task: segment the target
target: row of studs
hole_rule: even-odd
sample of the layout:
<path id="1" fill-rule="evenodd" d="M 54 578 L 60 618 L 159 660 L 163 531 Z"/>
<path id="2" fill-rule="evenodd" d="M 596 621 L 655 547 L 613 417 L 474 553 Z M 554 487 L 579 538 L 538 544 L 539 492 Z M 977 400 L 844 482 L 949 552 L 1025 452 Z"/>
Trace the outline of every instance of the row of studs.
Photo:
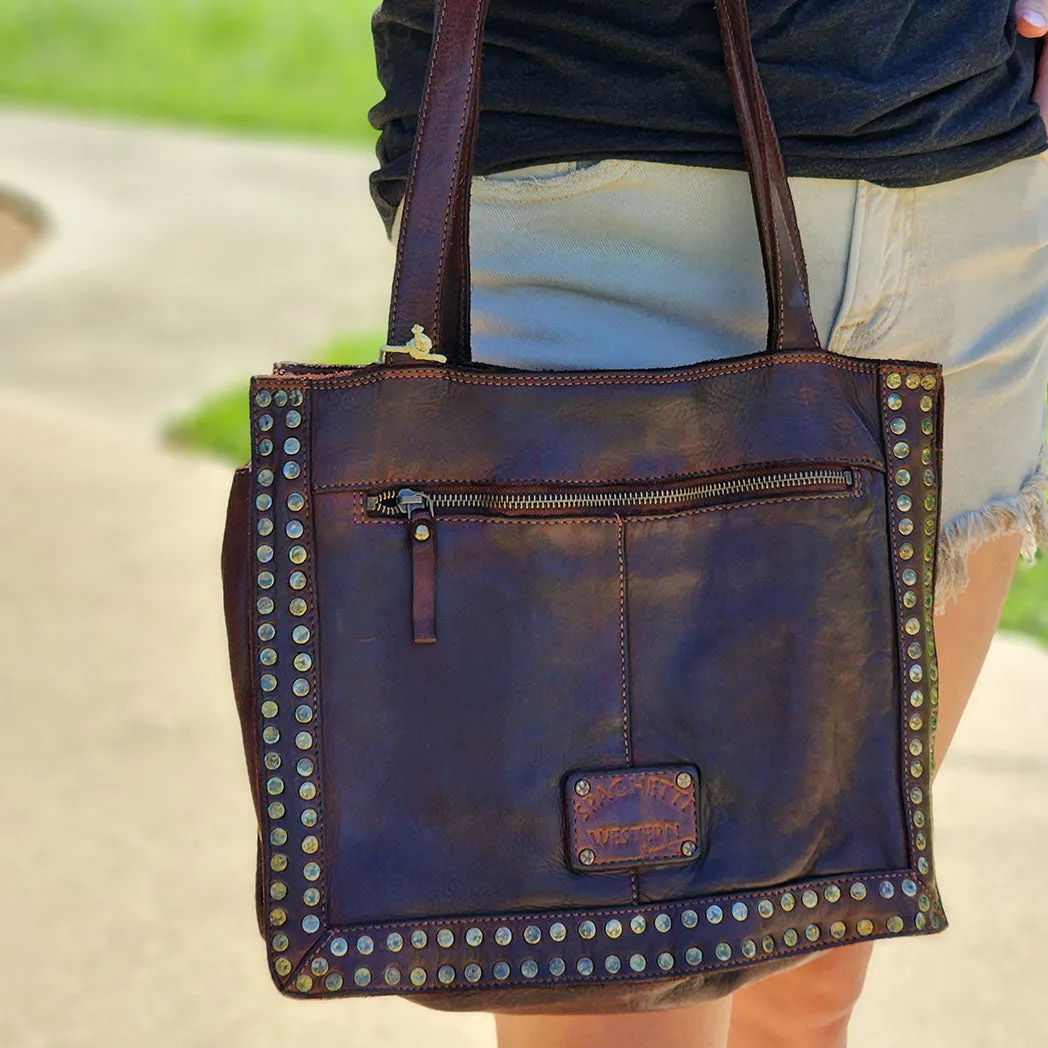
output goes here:
<path id="1" fill-rule="evenodd" d="M 298 992 L 308 993 L 315 989 L 335 992 L 343 987 L 346 978 L 324 956 L 316 956 L 294 982 Z M 671 950 L 658 951 L 654 963 L 661 972 L 670 973 L 676 968 L 685 970 L 703 965 L 704 952 L 697 944 L 685 947 L 682 965 Z M 737 944 L 738 954 L 746 960 L 755 960 L 760 952 L 766 956 L 774 953 L 777 947 L 774 936 L 766 933 L 759 942 L 749 936 Z M 404 967 L 392 961 L 381 968 L 381 981 L 389 988 L 398 988 L 403 981 Z M 422 963 L 408 967 L 408 981 L 413 988 L 425 987 L 429 979 L 429 970 Z M 641 951 L 628 954 L 626 962 L 630 971 L 639 976 L 648 970 L 648 956 Z M 374 977 L 372 968 L 362 964 L 353 970 L 353 984 L 360 989 L 369 988 Z M 445 962 L 436 968 L 436 979 L 442 986 L 452 986 L 458 977 L 455 967 Z M 513 974 L 510 962 L 498 959 L 491 965 L 490 975 L 497 982 L 504 982 Z M 466 983 L 475 984 L 483 978 L 483 966 L 475 961 L 463 965 L 461 974 Z M 735 956 L 735 946 L 723 940 L 715 944 L 713 954 L 718 963 L 730 962 Z M 603 957 L 603 970 L 610 975 L 618 975 L 623 969 L 622 954 L 610 953 Z M 563 976 L 569 965 L 562 956 L 554 956 L 545 962 L 548 974 L 555 978 Z M 591 956 L 580 956 L 575 963 L 575 971 L 584 978 L 593 975 L 598 968 Z M 519 972 L 524 979 L 534 979 L 539 975 L 541 966 L 533 957 L 520 961 Z M 893 935 L 903 932 L 906 922 L 902 915 L 894 914 L 884 921 L 885 930 Z M 855 921 L 855 932 L 864 938 L 876 932 L 876 923 L 868 917 Z M 819 924 L 809 923 L 802 933 L 807 942 L 814 944 L 822 940 L 823 930 Z M 782 946 L 791 949 L 799 945 L 801 934 L 796 928 L 787 928 L 782 935 Z M 848 934 L 847 924 L 841 920 L 829 924 L 828 933 L 833 940 L 840 941 Z M 913 916 L 914 930 L 923 931 L 929 926 L 929 919 L 922 910 Z M 332 944 L 332 953 L 337 958 L 345 955 L 344 940 L 335 939 Z M 937 915 L 932 914 L 930 921 L 932 928 L 939 925 Z M 317 983 L 312 976 L 323 977 L 323 984 Z"/>
<path id="2" fill-rule="evenodd" d="M 282 732 L 275 722 L 280 715 L 277 641 L 276 604 L 271 594 L 280 580 L 271 568 L 278 559 L 277 542 L 283 543 L 274 518 L 286 516 L 272 497 L 278 474 L 288 483 L 304 476 L 303 445 L 301 436 L 303 393 L 301 389 L 256 390 L 253 404 L 263 410 L 255 419 L 257 468 L 256 527 L 261 543 L 255 552 L 259 563 L 257 598 L 260 686 L 264 696 L 260 710 L 262 716 L 263 764 L 268 772 L 279 772 L 285 758 L 278 748 Z M 302 725 L 294 734 L 296 787 L 298 798 L 307 804 L 298 815 L 305 832 L 298 844 L 305 858 L 301 873 L 310 884 L 302 893 L 302 903 L 312 911 L 321 905 L 321 892 L 313 883 L 321 878 L 321 866 L 314 856 L 321 850 L 319 837 L 314 831 L 319 821 L 318 785 L 314 778 L 316 767 L 316 710 L 310 699 L 313 688 L 313 631 L 306 621 L 311 609 L 304 593 L 308 593 L 309 580 L 305 570 L 310 555 L 304 541 L 307 526 L 302 516 L 307 510 L 307 495 L 301 490 L 289 490 L 283 502 L 288 512 L 282 533 L 291 544 L 285 552 L 290 566 L 286 584 L 297 594 L 288 603 L 287 611 L 300 622 L 291 629 L 291 640 L 295 646 L 292 664 L 295 674 L 290 684 L 296 725 Z M 265 790 L 270 799 L 266 810 L 270 821 L 268 868 L 270 872 L 268 924 L 273 929 L 285 928 L 289 920 L 288 883 L 281 877 L 292 863 L 285 847 L 290 837 L 285 822 L 289 808 L 282 798 L 287 787 L 284 775 L 272 774 L 265 779 Z M 282 978 L 292 973 L 292 961 L 283 954 L 291 948 L 291 935 L 281 929 L 270 936 L 274 968 Z M 323 922 L 316 912 L 307 912 L 300 920 L 301 931 L 311 935 L 319 931 Z M 287 435 L 280 444 L 280 462 L 269 465 L 276 447 L 273 436 L 280 424 Z M 287 409 L 279 417 L 273 408 Z"/>
<path id="3" fill-rule="evenodd" d="M 662 934 L 673 930 L 673 918 L 667 913 L 660 913 L 650 920 L 638 912 L 625 925 L 618 917 L 605 920 L 602 930 L 595 921 L 586 917 L 571 928 L 562 921 L 552 921 L 544 935 L 558 945 L 572 938 L 578 948 L 601 935 L 612 941 L 620 939 L 627 928 L 635 935 L 642 935 L 651 928 Z M 361 934 L 354 943 L 357 956 L 370 957 L 383 945 L 392 963 L 407 945 L 418 952 L 430 945 L 430 934 L 420 927 L 408 932 L 390 931 L 380 946 L 370 934 Z M 927 929 L 932 902 L 911 877 L 900 881 L 901 894 L 917 900 L 919 912 L 913 916 L 916 931 Z M 309 967 L 314 975 L 323 975 L 350 952 L 349 940 L 337 935 L 326 945 L 332 960 L 317 955 Z M 740 923 L 750 918 L 751 908 L 740 900 L 728 908 L 712 903 L 704 912 L 706 923 L 715 928 L 729 915 Z M 684 909 L 676 920 L 688 934 L 698 927 L 702 918 L 696 909 Z M 456 934 L 450 927 L 441 927 L 432 937 L 438 947 L 447 951 L 456 945 Z M 507 925 L 499 925 L 490 936 L 498 947 L 508 947 L 514 940 L 514 930 Z M 472 925 L 461 935 L 466 946 L 474 949 L 486 942 L 483 929 Z M 543 927 L 535 923 L 527 925 L 519 935 L 529 945 L 536 946 L 543 942 Z M 774 916 L 777 909 L 771 899 L 760 899 L 752 911 L 766 920 Z M 756 939 L 744 938 L 737 948 L 742 957 L 750 960 L 758 956 Z M 399 985 L 400 965 L 388 963 L 382 968 L 387 986 Z M 784 892 L 778 900 L 782 913 L 791 913 L 799 902 L 796 893 Z M 800 893 L 800 905 L 813 910 L 820 902 L 820 895 L 812 888 Z M 731 943 L 721 941 L 713 949 L 717 961 L 730 961 L 734 952 Z M 860 901 L 868 897 L 867 884 L 857 880 L 849 887 L 850 898 Z M 843 896 L 839 886 L 833 883 L 824 889 L 821 897 L 831 904 L 839 902 Z M 302 992 L 323 988 L 304 971 L 295 983 Z M 702 963 L 702 950 L 692 945 L 685 952 L 685 963 L 692 967 Z M 480 980 L 481 966 L 473 962 L 465 966 L 462 974 L 468 983 Z M 362 988 L 371 984 L 371 968 L 357 968 L 353 982 Z M 828 928 L 832 938 L 839 941 L 848 933 L 845 921 L 833 921 Z M 886 922 L 887 931 L 897 935 L 906 925 L 901 915 L 891 915 Z M 498 961 L 492 968 L 492 975 L 498 982 L 510 977 L 508 962 Z M 454 966 L 442 963 L 438 970 L 438 980 L 447 985 L 454 981 Z M 882 880 L 876 888 L 885 900 L 895 897 L 896 887 L 891 880 Z M 868 917 L 856 922 L 856 932 L 863 936 L 874 934 L 875 922 Z M 413 986 L 425 985 L 427 969 L 420 964 L 411 968 Z M 812 923 L 805 928 L 805 938 L 814 944 L 822 936 L 820 925 Z M 787 929 L 783 935 L 783 946 L 794 947 L 800 941 L 797 929 Z M 522 963 L 522 973 L 526 979 L 538 975 L 538 962 L 531 960 Z M 766 934 L 761 937 L 761 948 L 767 955 L 776 949 L 774 938 Z M 563 975 L 563 958 L 553 958 L 548 962 L 553 976 Z M 648 968 L 644 953 L 635 953 L 630 956 L 643 959 L 630 965 L 638 974 Z M 669 971 L 664 961 L 674 955 L 661 950 L 656 961 L 662 970 Z M 941 925 L 934 913 L 929 920 L 934 931 Z M 339 987 L 322 986 L 329 991 L 342 987 L 341 974 L 336 972 Z"/>
<path id="4" fill-rule="evenodd" d="M 937 384 L 936 376 L 890 372 L 886 377 L 889 433 L 895 439 L 890 450 L 898 462 L 892 475 L 894 545 L 903 589 L 901 595 L 906 660 L 903 664 L 910 710 L 906 717 L 904 741 L 908 776 L 912 783 L 907 792 L 912 825 L 911 839 L 918 852 L 916 869 L 926 877 L 931 869 L 928 855 L 928 818 L 922 806 L 926 799 L 926 775 L 937 690 L 932 617 L 934 602 L 933 587 L 937 524 L 937 478 L 933 461 L 932 439 L 936 431 L 933 391 Z M 900 413 L 906 405 L 902 388 L 919 397 L 920 436 L 907 433 L 908 422 Z M 919 485 L 909 462 L 915 451 L 920 456 Z M 914 536 L 915 525 L 912 515 L 924 519 L 921 535 Z M 933 712 L 925 719 L 926 688 L 930 694 L 928 707 Z M 919 572 L 913 564 L 920 545 Z M 921 506 L 912 513 L 919 499 Z M 911 448 L 911 440 L 919 447 Z"/>

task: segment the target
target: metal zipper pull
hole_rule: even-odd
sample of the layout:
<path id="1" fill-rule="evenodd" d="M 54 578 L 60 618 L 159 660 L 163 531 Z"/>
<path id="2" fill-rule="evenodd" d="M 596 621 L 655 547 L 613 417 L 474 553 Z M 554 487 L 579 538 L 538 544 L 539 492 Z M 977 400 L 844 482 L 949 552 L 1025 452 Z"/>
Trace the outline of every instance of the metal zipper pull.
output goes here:
<path id="1" fill-rule="evenodd" d="M 406 517 L 408 525 L 408 538 L 411 548 L 412 578 L 412 615 L 413 639 L 416 644 L 436 643 L 436 530 L 432 501 L 424 494 L 412 489 L 402 489 L 396 493 L 396 510 Z"/>

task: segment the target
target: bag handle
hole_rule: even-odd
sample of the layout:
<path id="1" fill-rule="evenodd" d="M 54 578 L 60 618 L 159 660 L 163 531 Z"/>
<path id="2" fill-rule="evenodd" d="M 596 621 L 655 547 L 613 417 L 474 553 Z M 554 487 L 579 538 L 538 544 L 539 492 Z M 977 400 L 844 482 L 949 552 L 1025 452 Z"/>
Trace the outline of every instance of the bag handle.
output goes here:
<path id="1" fill-rule="evenodd" d="M 470 361 L 469 207 L 479 113 L 481 50 L 488 0 L 437 0 L 433 39 L 404 199 L 391 299 L 388 337 L 391 347 L 412 343 L 414 326 L 420 324 L 451 364 Z M 783 159 L 752 48 L 745 0 L 715 0 L 732 100 L 746 160 L 762 252 L 769 309 L 768 351 L 822 351 L 811 313 L 803 249 Z M 400 365 L 408 356 L 398 353 L 393 359 Z"/>

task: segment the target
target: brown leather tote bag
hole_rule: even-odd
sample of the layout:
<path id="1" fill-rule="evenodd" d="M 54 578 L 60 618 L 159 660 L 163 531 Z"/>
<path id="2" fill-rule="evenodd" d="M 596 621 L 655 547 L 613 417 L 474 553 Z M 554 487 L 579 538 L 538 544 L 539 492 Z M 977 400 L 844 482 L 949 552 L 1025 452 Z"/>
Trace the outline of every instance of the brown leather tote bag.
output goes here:
<path id="1" fill-rule="evenodd" d="M 400 237 L 388 341 L 380 363 L 357 368 L 283 364 L 251 383 L 252 460 L 232 480 L 222 564 L 232 673 L 258 822 L 257 913 L 275 986 L 296 998 L 398 993 L 437 1008 L 582 1012 L 670 1007 L 710 999 L 829 947 L 944 928 L 932 861 L 930 783 L 937 682 L 932 619 L 940 481 L 941 374 L 938 365 L 848 358 L 824 352 L 811 320 L 802 251 L 783 162 L 753 58 L 743 0 L 719 0 L 724 53 L 752 186 L 771 304 L 768 346 L 750 356 L 668 370 L 535 372 L 470 363 L 468 217 L 485 0 L 444 0 L 440 4 Z"/>

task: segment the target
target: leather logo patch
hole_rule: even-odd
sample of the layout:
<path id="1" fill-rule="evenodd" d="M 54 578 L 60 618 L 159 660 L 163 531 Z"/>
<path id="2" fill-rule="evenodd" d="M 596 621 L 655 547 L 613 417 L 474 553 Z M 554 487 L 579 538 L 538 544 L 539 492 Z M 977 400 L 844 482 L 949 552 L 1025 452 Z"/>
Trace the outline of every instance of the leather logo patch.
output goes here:
<path id="1" fill-rule="evenodd" d="M 565 801 L 567 814 L 570 864 L 576 870 L 587 871 L 636 866 L 666 865 L 696 859 L 699 853 L 696 794 L 698 775 L 695 766 L 679 766 L 573 773 L 567 778 Z"/>

